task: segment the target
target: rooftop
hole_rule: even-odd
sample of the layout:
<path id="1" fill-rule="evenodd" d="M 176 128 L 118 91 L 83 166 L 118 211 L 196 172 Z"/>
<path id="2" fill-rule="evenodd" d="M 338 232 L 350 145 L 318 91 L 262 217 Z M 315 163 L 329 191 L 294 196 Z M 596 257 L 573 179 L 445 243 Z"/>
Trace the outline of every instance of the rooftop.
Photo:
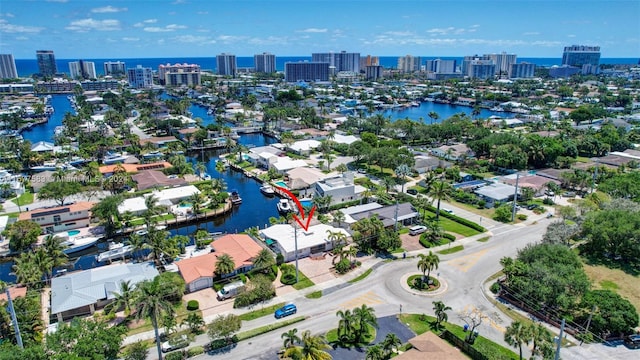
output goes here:
<path id="1" fill-rule="evenodd" d="M 343 233 L 350 238 L 350 234 L 346 230 L 328 225 L 324 224 L 309 226 L 308 231 L 297 227 L 297 239 L 299 248 L 306 248 L 331 242 L 327 238 L 327 231 L 338 232 Z M 295 243 L 294 226 L 287 224 L 277 224 L 260 231 L 263 237 L 277 241 L 278 243 L 287 253 L 295 251 Z"/>

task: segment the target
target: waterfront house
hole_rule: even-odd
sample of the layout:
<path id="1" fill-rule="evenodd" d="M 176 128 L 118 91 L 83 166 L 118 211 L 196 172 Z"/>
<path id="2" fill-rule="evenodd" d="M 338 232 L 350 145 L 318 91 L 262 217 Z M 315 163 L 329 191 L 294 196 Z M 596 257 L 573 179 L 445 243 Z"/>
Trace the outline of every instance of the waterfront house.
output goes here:
<path id="1" fill-rule="evenodd" d="M 100 173 L 106 176 L 113 174 L 116 170 L 121 168 L 127 173 L 135 173 L 147 170 L 161 170 L 172 167 L 172 165 L 164 160 L 160 162 L 149 163 L 143 164 L 117 164 L 100 166 L 99 169 Z"/>
<path id="2" fill-rule="evenodd" d="M 395 225 L 396 221 L 403 225 L 409 225 L 415 223 L 419 216 L 419 212 L 409 203 L 399 203 L 399 204 L 370 209 L 363 208 L 363 211 L 350 213 L 349 216 L 356 221 L 374 216 L 378 217 L 382 222 L 385 227 L 390 227 Z"/>
<path id="3" fill-rule="evenodd" d="M 315 150 L 321 145 L 320 141 L 311 139 L 309 140 L 305 140 L 297 141 L 288 146 L 289 150 L 299 155 L 308 156 L 311 152 Z"/>
<path id="4" fill-rule="evenodd" d="M 278 157 L 276 162 L 270 164 L 270 168 L 275 170 L 279 174 L 284 175 L 288 171 L 300 167 L 305 167 L 309 165 L 305 161 L 300 159 L 293 159 L 287 156 L 282 157 Z"/>
<path id="5" fill-rule="evenodd" d="M 182 178 L 177 176 L 169 177 L 160 171 L 158 170 L 143 170 L 138 173 L 133 175 L 132 176 L 132 180 L 138 185 L 136 186 L 139 191 L 144 190 L 151 188 L 159 188 L 177 186 L 183 186 L 188 184 L 188 182 Z"/>
<path id="6" fill-rule="evenodd" d="M 331 176 L 324 173 L 320 170 L 316 168 L 306 167 L 299 167 L 294 169 L 290 170 L 286 173 L 288 177 L 287 185 L 289 188 L 294 190 L 307 189 L 309 188 L 317 182 Z"/>
<path id="7" fill-rule="evenodd" d="M 88 227 L 90 223 L 91 213 L 91 209 L 95 204 L 95 202 L 76 202 L 60 206 L 56 206 L 41 208 L 29 211 L 25 211 L 19 214 L 18 220 L 31 220 L 38 224 L 42 229 L 44 234 L 51 234 L 79 228 Z"/>
<path id="8" fill-rule="evenodd" d="M 217 257 L 223 254 L 227 254 L 233 259 L 235 266 L 235 270 L 229 274 L 225 274 L 225 278 L 250 271 L 253 267 L 253 260 L 263 248 L 254 240 L 249 235 L 243 234 L 228 234 L 217 239 L 210 244 L 212 252 L 204 255 L 196 256 L 175 262 L 180 274 L 185 281 L 187 291 L 192 292 L 212 287 L 214 278 L 214 274 Z"/>
<path id="9" fill-rule="evenodd" d="M 297 240 L 298 258 L 320 255 L 333 249 L 333 244 L 328 238 L 328 231 L 343 233 L 345 236 L 350 237 L 349 233 L 343 229 L 324 224 L 309 226 L 308 231 L 296 226 L 297 236 L 295 235 L 293 226 L 289 224 L 277 224 L 260 231 L 261 236 L 265 238 L 265 242 L 272 245 L 276 251 L 282 254 L 286 262 L 295 260 L 296 254 L 296 238 Z"/>
<path id="10" fill-rule="evenodd" d="M 278 157 L 285 153 L 282 149 L 270 145 L 268 146 L 263 146 L 251 148 L 249 151 L 249 161 L 253 161 L 253 165 L 265 169 L 269 169 L 271 163 L 276 161 Z"/>
<path id="11" fill-rule="evenodd" d="M 159 273 L 151 261 L 144 263 L 132 263 L 114 264 L 76 272 L 53 278 L 51 282 L 51 314 L 55 316 L 59 322 L 78 316 L 92 314 L 98 309 L 102 308 L 111 302 L 119 292 L 121 283 L 129 281 L 132 286 L 146 280 L 153 280 Z"/>
<path id="12" fill-rule="evenodd" d="M 180 141 L 179 139 L 174 136 L 164 136 L 160 137 L 153 137 L 141 139 L 139 141 L 139 146 L 144 147 L 147 143 L 151 143 L 155 148 L 164 148 L 169 144 L 167 143 Z"/>
<path id="13" fill-rule="evenodd" d="M 353 172 L 346 172 L 341 175 L 322 180 L 315 183 L 315 195 L 320 197 L 331 196 L 331 202 L 329 206 L 356 200 L 360 200 L 362 196 L 366 191 L 366 188 L 360 185 L 354 184 L 354 176 Z"/>
<path id="14" fill-rule="evenodd" d="M 453 145 L 444 145 L 437 148 L 432 149 L 431 152 L 434 155 L 441 158 L 452 161 L 456 161 L 460 160 L 464 157 L 469 158 L 475 157 L 474 152 L 465 144 L 455 144 Z"/>
<path id="15" fill-rule="evenodd" d="M 159 204 L 169 206 L 177 204 L 181 201 L 188 200 L 191 196 L 195 194 L 200 193 L 199 189 L 193 185 L 188 185 L 186 186 L 176 187 L 160 190 L 153 191 L 149 196 L 155 196 Z"/>

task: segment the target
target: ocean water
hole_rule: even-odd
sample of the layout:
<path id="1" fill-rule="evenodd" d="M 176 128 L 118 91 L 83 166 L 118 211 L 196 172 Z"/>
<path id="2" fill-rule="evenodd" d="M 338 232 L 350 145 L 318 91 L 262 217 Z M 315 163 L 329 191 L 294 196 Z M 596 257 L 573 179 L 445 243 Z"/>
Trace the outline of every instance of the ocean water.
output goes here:
<path id="1" fill-rule="evenodd" d="M 215 56 L 210 57 L 158 58 L 121 58 L 99 59 L 56 59 L 58 73 L 65 73 L 69 74 L 69 62 L 81 60 L 94 62 L 97 75 L 104 75 L 104 62 L 113 61 L 124 61 L 127 68 L 132 68 L 139 65 L 157 70 L 159 65 L 164 64 L 174 64 L 179 63 L 196 64 L 200 65 L 202 70 L 217 71 L 217 65 Z M 38 72 L 37 62 L 34 55 L 34 59 L 15 59 L 18 74 L 20 77 L 27 77 Z M 518 62 L 527 62 L 536 64 L 537 66 L 548 67 L 561 64 L 561 58 L 518 58 Z M 311 61 L 311 56 L 276 56 L 276 69 L 283 72 L 285 62 Z M 638 64 L 638 58 L 601 58 L 601 64 Z M 380 65 L 386 68 L 396 68 L 398 57 L 388 56 L 384 57 L 379 57 Z M 237 64 L 238 68 L 254 68 L 254 61 L 253 57 L 237 57 Z M 430 56 L 426 57 L 422 57 L 422 61 L 439 58 L 446 60 L 457 60 L 460 65 L 462 62 L 463 57 L 439 57 Z"/>

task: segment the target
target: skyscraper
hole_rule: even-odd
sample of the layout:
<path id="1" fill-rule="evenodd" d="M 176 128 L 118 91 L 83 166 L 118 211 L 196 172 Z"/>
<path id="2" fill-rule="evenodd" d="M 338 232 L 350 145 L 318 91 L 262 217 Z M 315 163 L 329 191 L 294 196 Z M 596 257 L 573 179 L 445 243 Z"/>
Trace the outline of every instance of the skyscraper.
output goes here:
<path id="1" fill-rule="evenodd" d="M 219 75 L 223 75 L 235 77 L 236 76 L 237 68 L 236 56 L 231 54 L 222 53 L 216 56 L 218 73 Z"/>
<path id="2" fill-rule="evenodd" d="M 0 78 L 18 78 L 17 69 L 16 70 L 15 60 L 12 54 L 0 54 Z"/>
<path id="3" fill-rule="evenodd" d="M 103 66 L 104 68 L 104 74 L 105 76 L 112 75 L 118 76 L 120 75 L 124 75 L 126 72 L 126 66 L 124 62 L 118 61 L 114 62 L 108 61 L 110 62 L 104 62 Z"/>
<path id="4" fill-rule="evenodd" d="M 129 86 L 136 89 L 143 88 L 149 88 L 153 86 L 153 72 L 151 68 L 143 68 L 142 65 L 137 65 L 137 68 L 131 68 L 127 69 L 127 74 Z"/>
<path id="5" fill-rule="evenodd" d="M 36 53 L 39 72 L 41 76 L 54 76 L 58 72 L 55 58 L 53 50 L 37 50 Z"/>
<path id="6" fill-rule="evenodd" d="M 485 56 L 492 60 L 496 66 L 496 73 L 503 74 L 508 74 L 511 69 L 511 65 L 516 63 L 517 58 L 516 54 L 508 54 L 504 52 L 498 54 L 489 54 Z"/>
<path id="7" fill-rule="evenodd" d="M 82 60 L 73 62 L 69 62 L 70 77 L 73 79 L 93 79 L 97 78 L 95 68 L 94 62 L 90 62 Z"/>
<path id="8" fill-rule="evenodd" d="M 345 51 L 343 51 L 339 53 L 328 52 L 330 53 L 312 53 L 312 62 L 316 62 L 329 63 L 330 68 L 336 72 L 345 71 L 351 71 L 359 74 L 360 68 L 360 53 L 348 53 Z"/>
<path id="9" fill-rule="evenodd" d="M 596 74 L 599 72 L 600 46 L 571 45 L 564 48 L 562 60 L 562 65 L 566 65 L 581 68 L 583 74 Z"/>
<path id="10" fill-rule="evenodd" d="M 534 76 L 535 70 L 535 64 L 524 62 L 520 63 L 516 63 L 512 64 L 509 73 L 509 78 L 530 78 Z"/>
<path id="11" fill-rule="evenodd" d="M 323 62 L 289 62 L 285 64 L 285 82 L 294 82 L 303 81 L 307 82 L 328 81 L 329 79 L 329 63 Z"/>
<path id="12" fill-rule="evenodd" d="M 405 55 L 404 57 L 399 57 L 397 66 L 398 70 L 407 73 L 420 71 L 422 63 L 421 57 L 417 57 L 409 55 Z"/>
<path id="13" fill-rule="evenodd" d="M 266 53 L 259 54 L 254 54 L 254 61 L 255 71 L 259 73 L 272 73 L 276 71 L 276 57 L 274 54 Z"/>
<path id="14" fill-rule="evenodd" d="M 158 76 L 160 83 L 167 86 L 179 86 L 183 85 L 188 86 L 201 84 L 201 72 L 200 65 L 194 64 L 188 64 L 177 64 L 173 65 L 169 64 L 163 65 L 159 65 Z"/>

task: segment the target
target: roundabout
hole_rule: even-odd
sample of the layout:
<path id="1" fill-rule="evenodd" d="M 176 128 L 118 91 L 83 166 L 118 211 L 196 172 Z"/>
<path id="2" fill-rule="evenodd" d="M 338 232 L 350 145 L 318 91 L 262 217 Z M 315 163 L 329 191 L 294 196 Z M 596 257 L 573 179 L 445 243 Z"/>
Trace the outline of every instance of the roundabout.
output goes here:
<path id="1" fill-rule="evenodd" d="M 434 279 L 438 287 L 432 290 L 420 290 L 412 288 L 409 284 L 413 279 L 420 278 L 424 275 L 415 273 L 408 273 L 403 275 L 400 281 L 401 287 L 406 291 L 410 293 L 415 295 L 426 296 L 434 296 L 442 294 L 446 292 L 448 288 L 448 283 L 441 278 L 435 278 L 430 276 L 431 279 Z"/>

